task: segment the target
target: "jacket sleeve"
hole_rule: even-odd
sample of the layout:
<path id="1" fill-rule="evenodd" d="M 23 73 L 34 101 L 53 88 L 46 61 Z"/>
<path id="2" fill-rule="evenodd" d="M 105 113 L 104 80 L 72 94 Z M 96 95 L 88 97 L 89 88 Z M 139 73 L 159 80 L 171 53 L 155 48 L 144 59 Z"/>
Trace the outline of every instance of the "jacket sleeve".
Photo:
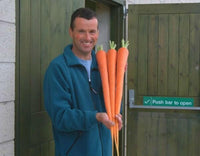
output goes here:
<path id="1" fill-rule="evenodd" d="M 45 75 L 44 82 L 44 99 L 45 107 L 52 121 L 53 127 L 58 130 L 61 131 L 65 132 L 82 131 L 86 131 L 93 127 L 94 125 L 98 123 L 97 119 L 96 118 L 96 111 L 83 111 L 79 109 L 73 108 L 72 107 L 72 102 L 70 90 L 68 83 L 67 83 L 65 78 L 64 78 L 62 69 L 57 64 L 53 63 L 51 63 L 48 68 Z"/>

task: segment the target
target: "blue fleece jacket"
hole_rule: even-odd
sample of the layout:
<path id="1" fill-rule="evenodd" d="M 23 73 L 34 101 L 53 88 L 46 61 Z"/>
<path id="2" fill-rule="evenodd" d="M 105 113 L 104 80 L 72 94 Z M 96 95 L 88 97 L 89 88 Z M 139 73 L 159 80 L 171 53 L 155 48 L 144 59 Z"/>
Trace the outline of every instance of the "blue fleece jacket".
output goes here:
<path id="1" fill-rule="evenodd" d="M 112 151 L 111 142 L 111 137 L 110 130 L 96 120 L 96 112 L 105 112 L 105 108 L 103 98 L 101 80 L 98 68 L 94 51 L 92 53 L 91 78 L 91 82 L 88 81 L 88 77 L 87 72 L 84 66 L 80 64 L 80 63 L 71 50 L 72 46 L 73 45 L 69 45 L 65 48 L 64 53 L 54 59 L 50 64 L 46 72 L 44 82 L 44 97 L 45 107 L 51 119 L 52 123 L 54 137 L 55 143 L 55 155 L 58 156 L 111 156 Z"/>

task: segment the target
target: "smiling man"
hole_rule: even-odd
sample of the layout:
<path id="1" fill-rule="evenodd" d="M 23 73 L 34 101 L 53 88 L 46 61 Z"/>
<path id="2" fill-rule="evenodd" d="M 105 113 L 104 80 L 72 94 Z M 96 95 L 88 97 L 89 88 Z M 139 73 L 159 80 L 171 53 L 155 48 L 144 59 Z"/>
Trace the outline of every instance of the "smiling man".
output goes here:
<path id="1" fill-rule="evenodd" d="M 72 14 L 69 32 L 72 39 L 73 43 L 65 47 L 63 54 L 55 58 L 50 64 L 46 72 L 44 82 L 44 97 L 45 107 L 52 121 L 53 132 L 55 141 L 55 156 L 112 156 L 112 147 L 110 129 L 114 124 L 108 117 L 105 108 L 102 90 L 101 80 L 96 60 L 95 53 L 93 49 L 98 39 L 99 34 L 98 25 L 98 21 L 95 12 L 89 9 L 83 8 L 79 8 Z M 119 130 L 122 126 L 122 120 L 120 114 L 116 118 L 119 124 Z"/>
<path id="2" fill-rule="evenodd" d="M 73 39 L 73 45 L 72 50 L 74 54 L 78 57 L 82 59 L 87 60 L 91 59 L 91 54 L 92 50 L 96 44 L 99 35 L 98 26 L 98 22 L 96 18 L 93 18 L 89 20 L 80 17 L 76 17 L 74 21 L 72 26 L 69 31 L 70 33 L 71 38 Z"/>

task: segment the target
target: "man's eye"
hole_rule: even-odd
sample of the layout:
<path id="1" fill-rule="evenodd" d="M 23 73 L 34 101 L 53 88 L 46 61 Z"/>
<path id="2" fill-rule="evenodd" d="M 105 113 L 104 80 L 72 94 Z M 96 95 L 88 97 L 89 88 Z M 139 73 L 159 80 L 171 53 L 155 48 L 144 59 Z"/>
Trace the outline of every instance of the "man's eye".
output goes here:
<path id="1" fill-rule="evenodd" d="M 95 31 L 90 31 L 91 34 L 95 34 L 97 32 Z"/>
<path id="2" fill-rule="evenodd" d="M 79 33 L 84 33 L 84 31 L 83 30 L 79 30 Z"/>

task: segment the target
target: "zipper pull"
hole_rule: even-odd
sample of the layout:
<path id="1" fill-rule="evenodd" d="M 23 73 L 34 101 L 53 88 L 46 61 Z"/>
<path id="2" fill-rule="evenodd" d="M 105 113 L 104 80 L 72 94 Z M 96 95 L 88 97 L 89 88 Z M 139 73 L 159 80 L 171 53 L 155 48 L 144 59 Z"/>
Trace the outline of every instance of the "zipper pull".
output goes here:
<path id="1" fill-rule="evenodd" d="M 98 92 L 92 87 L 91 82 L 92 81 L 89 81 L 89 85 L 91 90 L 94 94 L 98 94 Z"/>

